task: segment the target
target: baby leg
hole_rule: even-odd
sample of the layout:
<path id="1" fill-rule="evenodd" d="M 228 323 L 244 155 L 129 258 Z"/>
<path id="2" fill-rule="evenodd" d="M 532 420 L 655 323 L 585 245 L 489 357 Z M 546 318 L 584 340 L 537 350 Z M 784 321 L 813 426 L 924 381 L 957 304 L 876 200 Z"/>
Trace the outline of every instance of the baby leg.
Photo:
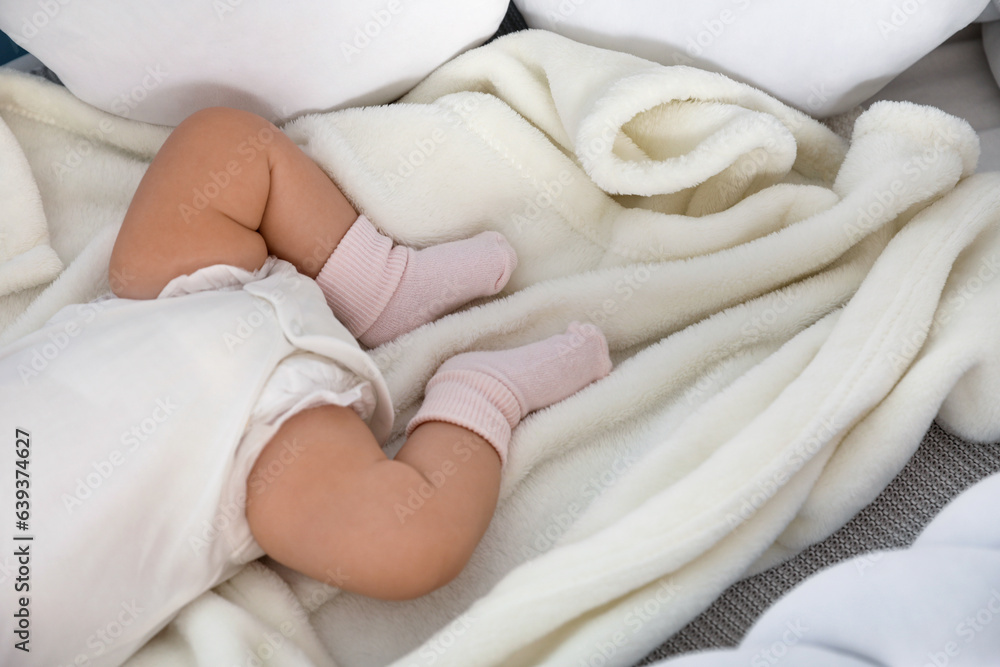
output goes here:
<path id="1" fill-rule="evenodd" d="M 126 214 L 113 249 L 109 269 L 109 283 L 116 296 L 137 299 L 155 298 L 171 279 L 219 262 L 253 270 L 261 266 L 269 253 L 292 263 L 301 274 L 317 279 L 334 314 L 367 346 L 376 346 L 451 311 L 476 297 L 494 295 L 505 285 L 517 261 L 513 250 L 500 233 L 490 232 L 418 251 L 396 245 L 356 211 L 332 180 L 281 131 L 258 115 L 218 106 L 193 113 L 171 133 L 143 177 Z"/>
<path id="2" fill-rule="evenodd" d="M 498 495 L 501 470 L 511 430 L 527 413 L 565 398 L 610 371 L 607 344 L 596 326 L 572 324 L 567 333 L 511 350 L 466 353 L 448 360 L 429 383 L 427 400 L 408 427 L 409 437 L 394 460 L 387 459 L 362 420 L 349 408 L 325 406 L 303 411 L 290 418 L 262 451 L 248 480 L 246 512 L 252 533 L 268 555 L 291 568 L 349 591 L 384 599 L 407 599 L 423 595 L 449 582 L 462 571 L 491 521 Z M 283 458 L 293 442 L 298 455 L 290 464 Z M 264 474 L 273 464 L 279 475 Z"/>
<path id="3" fill-rule="evenodd" d="M 194 113 L 177 126 L 160 149 L 140 183 L 124 219 L 111 256 L 109 282 L 116 296 L 137 299 L 155 298 L 170 279 L 216 263 L 225 263 L 251 270 L 259 269 L 269 253 L 290 262 L 302 273 L 313 278 L 357 217 L 355 210 L 329 177 L 275 126 L 255 114 L 217 106 Z"/>
<path id="4" fill-rule="evenodd" d="M 382 599 L 412 599 L 446 584 L 460 572 L 489 524 L 497 499 L 501 466 L 498 456 L 484 439 L 460 427 L 442 423 L 428 423 L 411 436 L 404 447 L 421 450 L 409 460 L 387 458 L 360 417 L 350 408 L 328 405 L 305 410 L 288 419 L 259 456 L 247 481 L 247 517 L 252 533 L 263 550 L 276 561 L 313 578 L 347 590 Z M 437 488 L 433 482 L 448 469 L 454 472 Z M 289 450 L 297 453 L 292 463 L 287 462 Z M 266 473 L 269 469 L 281 471 L 275 475 Z"/>
<path id="5" fill-rule="evenodd" d="M 439 317 L 478 297 L 494 295 L 505 286 L 517 262 L 515 251 L 501 234 L 489 230 L 473 237 L 432 246 L 419 251 L 403 246 L 393 246 L 390 239 L 380 234 L 363 215 L 350 229 L 316 278 L 332 310 L 354 336 L 369 347 L 376 347 Z"/>

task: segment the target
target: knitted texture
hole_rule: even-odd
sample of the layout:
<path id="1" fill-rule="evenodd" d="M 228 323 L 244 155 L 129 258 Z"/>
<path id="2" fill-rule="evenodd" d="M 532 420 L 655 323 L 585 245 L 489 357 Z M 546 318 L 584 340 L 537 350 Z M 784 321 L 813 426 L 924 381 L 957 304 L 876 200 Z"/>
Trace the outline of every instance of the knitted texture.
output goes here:
<path id="1" fill-rule="evenodd" d="M 360 342 L 369 347 L 376 347 L 454 310 L 475 298 L 494 295 L 506 285 L 517 263 L 516 253 L 500 233 L 488 231 L 467 239 L 437 245 L 421 250 L 392 245 L 392 240 L 380 233 L 364 215 L 359 216 L 317 275 L 316 280 L 336 316 Z"/>
<path id="2" fill-rule="evenodd" d="M 473 431 L 489 442 L 499 454 L 502 464 L 506 463 L 511 431 L 527 414 L 562 400 L 609 373 L 612 367 L 607 343 L 601 331 L 594 325 L 572 322 L 565 333 L 510 350 L 469 352 L 458 355 L 443 363 L 428 384 L 424 402 L 405 430 L 408 437 L 420 424 L 430 421 L 441 421 L 458 425 Z"/>
<path id="3" fill-rule="evenodd" d="M 368 330 L 382 313 L 398 286 L 406 266 L 407 256 L 405 252 L 393 252 L 393 241 L 379 232 L 363 213 L 351 226 L 317 275 L 316 280 L 334 314 L 356 338 Z"/>

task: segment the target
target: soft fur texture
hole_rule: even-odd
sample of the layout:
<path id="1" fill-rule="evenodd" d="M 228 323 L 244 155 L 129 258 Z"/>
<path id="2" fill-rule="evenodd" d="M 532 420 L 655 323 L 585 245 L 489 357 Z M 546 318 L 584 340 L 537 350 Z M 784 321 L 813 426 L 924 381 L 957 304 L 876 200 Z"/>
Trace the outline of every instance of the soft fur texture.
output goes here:
<path id="1" fill-rule="evenodd" d="M 979 143 L 967 123 L 934 109 L 903 103 L 879 103 L 858 119 L 850 146 L 821 124 L 756 90 L 713 73 L 659 65 L 532 30 L 503 38 L 441 67 L 397 105 L 308 116 L 283 127 L 379 227 L 399 241 L 416 247 L 495 229 L 509 238 L 521 261 L 503 292 L 371 351 L 389 383 L 398 415 L 388 450 L 395 451 L 436 367 L 463 350 L 509 348 L 562 331 L 574 319 L 597 323 L 607 336 L 616 365 L 612 374 L 559 404 L 530 415 L 514 432 L 496 516 L 466 570 L 444 589 L 410 602 L 383 602 L 335 590 L 344 572 L 318 583 L 279 567 L 255 566 L 189 605 L 131 664 L 249 664 L 252 655 L 265 664 L 415 665 L 632 664 L 694 617 L 733 581 L 781 561 L 833 532 L 875 497 L 906 461 L 935 417 L 965 439 L 1000 439 L 1000 337 L 1000 265 L 1000 176 L 974 175 Z M 54 247 L 68 268 L 49 286 L 5 296 L 6 340 L 36 328 L 59 307 L 100 293 L 117 224 L 165 129 L 117 119 L 108 133 L 95 130 L 104 116 L 43 81 L 7 73 L 2 80 L 2 114 L 35 171 Z M 56 176 L 52 169 L 84 136 L 90 147 L 80 167 Z M 31 216 L 15 207 L 0 218 L 6 226 Z M 285 584 L 296 595 L 263 594 Z"/>
<path id="2" fill-rule="evenodd" d="M 40 196 L 23 153 L 20 149 L 14 136 L 6 126 L 0 125 L 0 170 L 5 175 L 0 181 L 0 199 L 8 210 L 16 212 L 16 220 L 5 221 L 0 228 L 0 295 L 6 295 L 49 282 L 57 276 L 64 268 L 58 256 L 49 244 L 49 236 Z"/>

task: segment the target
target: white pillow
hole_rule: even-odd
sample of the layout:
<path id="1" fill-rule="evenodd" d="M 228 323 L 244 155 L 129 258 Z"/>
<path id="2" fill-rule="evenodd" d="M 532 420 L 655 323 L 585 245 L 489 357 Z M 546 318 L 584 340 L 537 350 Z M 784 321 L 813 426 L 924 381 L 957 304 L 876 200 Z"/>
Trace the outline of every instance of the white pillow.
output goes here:
<path id="1" fill-rule="evenodd" d="M 584 43 L 626 52 L 667 65 L 685 64 L 722 73 L 759 88 L 817 118 L 845 112 L 875 94 L 887 82 L 981 14 L 989 0 L 629 0 L 513 0 L 530 27 L 550 30 Z"/>
<path id="2" fill-rule="evenodd" d="M 487 40 L 498 28 L 506 12 L 508 0 L 340 0 L 148 0 L 124 3 L 117 0 L 4 0 L 0 5 L 0 29 L 54 71 L 70 91 L 86 102 L 120 116 L 173 126 L 195 110 L 215 105 L 244 108 L 278 123 L 312 111 L 391 102 L 406 92 L 431 71 L 454 56 Z"/>

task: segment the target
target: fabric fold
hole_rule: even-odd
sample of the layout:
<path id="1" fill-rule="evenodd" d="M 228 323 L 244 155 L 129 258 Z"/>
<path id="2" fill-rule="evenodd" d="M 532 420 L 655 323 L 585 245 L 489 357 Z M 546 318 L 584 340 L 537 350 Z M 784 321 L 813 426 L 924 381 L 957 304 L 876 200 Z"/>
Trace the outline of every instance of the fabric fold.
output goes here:
<path id="1" fill-rule="evenodd" d="M 397 104 L 309 115 L 282 128 L 394 242 L 419 247 L 499 230 L 516 250 L 519 262 L 504 290 L 368 352 L 388 384 L 396 415 L 385 451 L 394 453 L 436 367 L 461 351 L 513 348 L 561 332 L 573 319 L 596 324 L 607 337 L 615 367 L 607 378 L 527 418 L 514 428 L 497 513 L 466 569 L 449 586 L 417 600 L 389 603 L 342 592 L 315 606 L 301 598 L 321 642 L 339 665 L 632 665 L 691 620 L 735 580 L 789 557 L 835 531 L 875 496 L 906 462 L 935 416 L 952 431 L 975 441 L 999 440 L 997 325 L 1000 175 L 975 173 L 978 139 L 966 122 L 934 109 L 903 103 L 878 103 L 859 117 L 850 144 L 822 124 L 741 83 L 685 67 L 667 67 L 528 30 L 469 52 L 437 70 Z M 59 159 L 85 112 L 79 104 L 41 86 L 0 112 L 33 165 Z M 107 217 L 122 215 L 145 163 L 111 148 L 109 138 L 84 158 L 86 167 L 37 184 L 47 211 L 67 206 L 92 173 L 125 173 L 114 189 L 103 185 Z M 108 246 L 96 245 L 67 266 L 88 288 L 57 280 L 49 289 L 46 308 L 104 287 Z M 239 633 L 246 620 L 201 598 L 184 613 Z M 123 121 L 130 130 L 114 136 L 142 156 L 161 128 Z M 304 595 L 320 584 L 282 570 L 291 589 Z M 189 637 L 185 651 L 210 654 L 210 641 Z M 0 75 L 10 93 L 30 84 Z M 247 657 L 235 649 L 223 658 L 237 663 Z M 49 226 L 68 229 L 57 215 Z"/>

